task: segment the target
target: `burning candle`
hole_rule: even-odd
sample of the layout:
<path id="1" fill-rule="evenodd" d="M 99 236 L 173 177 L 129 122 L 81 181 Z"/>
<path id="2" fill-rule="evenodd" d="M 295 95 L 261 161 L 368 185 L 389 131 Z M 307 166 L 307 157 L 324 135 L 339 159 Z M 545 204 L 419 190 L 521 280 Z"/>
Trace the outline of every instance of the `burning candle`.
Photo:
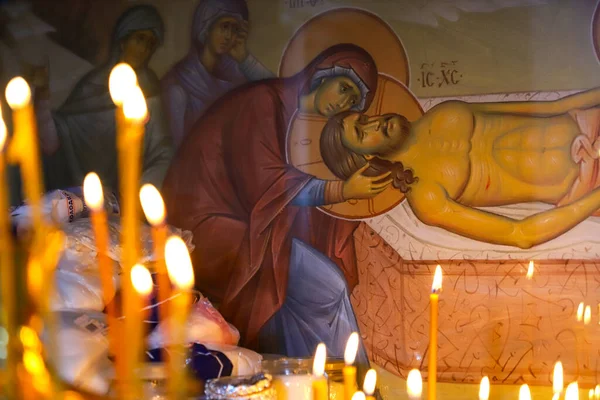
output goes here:
<path id="1" fill-rule="evenodd" d="M 564 387 L 563 366 L 561 361 L 557 361 L 555 364 L 553 372 L 553 393 L 561 395 L 560 394 L 562 391 Z"/>
<path id="2" fill-rule="evenodd" d="M 585 303 L 581 302 L 578 307 L 576 317 L 577 321 L 580 322 L 583 320 L 584 308 L 584 304 Z"/>
<path id="3" fill-rule="evenodd" d="M 361 391 L 358 391 L 354 393 L 354 394 L 351 398 L 351 400 L 365 400 L 369 398 Z"/>
<path id="4" fill-rule="evenodd" d="M 409 372 L 407 379 L 407 392 L 410 400 L 420 400 L 422 395 L 422 389 L 423 385 L 420 370 L 414 369 Z"/>
<path id="5" fill-rule="evenodd" d="M 11 232 L 11 224 L 8 212 L 9 208 L 8 191 L 8 187 L 6 179 L 6 163 L 4 150 L 7 138 L 7 130 L 0 111 L 0 280 L 2 296 L 3 313 L 3 318 L 6 329 L 8 341 L 6 345 L 7 350 L 6 365 L 8 372 L 6 379 L 9 398 L 17 398 L 18 396 L 16 389 L 17 374 L 16 370 L 18 363 L 15 357 L 14 347 L 13 343 L 17 333 L 16 328 L 15 301 L 16 299 L 15 288 L 16 283 L 14 273 L 13 246 Z"/>
<path id="6" fill-rule="evenodd" d="M 595 398 L 598 399 L 600 399 L 600 385 L 596 385 L 596 387 L 594 389 Z"/>
<path id="7" fill-rule="evenodd" d="M 152 234 L 154 245 L 154 252 L 156 260 L 156 266 L 158 290 L 159 314 L 163 320 L 168 314 L 168 305 L 167 300 L 170 296 L 170 285 L 164 257 L 164 252 L 167 235 L 167 227 L 165 223 L 165 206 L 159 191 L 152 184 L 146 184 L 141 187 L 139 195 L 143 211 L 148 221 L 152 227 Z"/>
<path id="8" fill-rule="evenodd" d="M 86 175 L 83 188 L 84 194 L 84 199 L 91 212 L 91 220 L 96 242 L 99 270 L 102 289 L 103 302 L 107 309 L 109 326 L 116 322 L 117 315 L 115 307 L 115 303 L 112 299 L 116 290 L 113 279 L 114 270 L 112 261 L 108 255 L 109 237 L 108 239 L 107 219 L 104 207 L 104 199 L 102 186 L 98 175 L 92 172 Z M 122 358 L 123 350 L 119 343 L 117 327 L 112 325 L 108 331 L 109 345 L 112 354 L 116 354 L 116 369 L 120 374 L 124 374 Z"/>
<path id="9" fill-rule="evenodd" d="M 185 244 L 181 238 L 176 236 L 172 236 L 167 239 L 165 250 L 165 256 L 168 275 L 174 287 L 175 295 L 172 301 L 171 314 L 169 320 L 172 324 L 169 328 L 172 340 L 171 343 L 175 343 L 175 351 L 171 351 L 169 370 L 170 378 L 169 382 L 170 386 L 169 390 L 176 398 L 180 398 L 184 397 L 186 388 L 184 364 L 185 356 L 184 350 L 187 339 L 186 334 L 187 320 L 190 309 L 191 297 L 190 291 L 194 285 L 194 273 L 189 253 Z"/>
<path id="10" fill-rule="evenodd" d="M 37 232 L 41 232 L 43 225 L 41 205 L 42 201 L 43 187 L 41 175 L 39 148 L 37 137 L 36 119 L 31 101 L 31 93 L 28 83 L 21 77 L 16 77 L 9 82 L 6 88 L 6 99 L 13 112 L 14 133 L 10 145 L 7 150 L 7 156 L 8 162 L 20 164 L 25 196 L 32 210 L 33 229 Z"/>
<path id="11" fill-rule="evenodd" d="M 583 322 L 584 320 L 584 325 L 588 325 L 590 323 L 591 319 L 591 307 L 588 305 L 586 305 L 584 313 Z"/>
<path id="12" fill-rule="evenodd" d="M 523 384 L 520 388 L 519 393 L 519 400 L 531 400 L 531 395 L 530 390 L 527 384 Z"/>
<path id="13" fill-rule="evenodd" d="M 534 262 L 531 260 L 529 263 L 527 272 L 526 277 L 529 280 L 531 280 L 533 276 L 534 270 Z"/>
<path id="14" fill-rule="evenodd" d="M 353 332 L 349 337 L 346 346 L 344 356 L 345 365 L 343 369 L 344 385 L 344 400 L 350 400 L 357 390 L 356 373 L 357 375 L 356 367 L 353 365 L 357 354 L 359 342 L 359 336 L 357 332 Z"/>
<path id="15" fill-rule="evenodd" d="M 326 360 L 326 348 L 325 344 L 321 343 L 317 347 L 314 358 L 313 365 L 313 379 L 312 384 L 313 400 L 328 400 L 329 395 L 328 392 L 327 380 L 324 375 L 324 372 Z"/>
<path id="16" fill-rule="evenodd" d="M 116 122 L 117 132 L 122 132 L 125 128 L 125 119 L 123 113 L 123 104 L 128 92 L 136 86 L 137 86 L 137 77 L 135 72 L 129 64 L 125 63 L 118 63 L 111 71 L 109 78 L 109 91 L 112 100 L 116 107 L 115 118 Z"/>
<path id="17" fill-rule="evenodd" d="M 143 319 L 144 313 L 141 311 L 148 306 L 150 294 L 152 293 L 153 285 L 152 279 L 148 270 L 140 264 L 136 264 L 131 268 L 130 275 L 131 282 L 136 295 L 133 296 L 133 307 L 136 311 L 135 315 L 129 315 L 125 318 L 128 329 L 126 335 L 131 339 L 127 347 L 129 353 L 130 361 L 127 365 L 131 365 L 134 371 L 139 368 L 141 357 L 144 347 Z M 137 378 L 137 374 L 133 373 L 134 382 L 126 382 L 129 384 L 133 383 L 132 388 L 137 396 L 141 394 L 139 382 Z"/>
<path id="18" fill-rule="evenodd" d="M 590 400 L 594 399 L 594 389 L 590 389 L 589 392 L 588 397 Z"/>
<path id="19" fill-rule="evenodd" d="M 363 385 L 363 390 L 366 396 L 366 400 L 375 400 L 374 393 L 376 388 L 377 376 L 377 372 L 373 369 L 369 369 L 365 377 Z"/>
<path id="20" fill-rule="evenodd" d="M 577 382 L 571 382 L 567 387 L 565 394 L 565 400 L 579 400 L 579 390 Z"/>
<path id="21" fill-rule="evenodd" d="M 437 265 L 434 276 L 432 287 L 432 292 L 430 296 L 430 333 L 429 354 L 428 377 L 428 400 L 436 400 L 437 359 L 437 343 L 438 321 L 438 304 L 439 296 L 442 286 L 442 273 L 441 266 Z"/>
<path id="22" fill-rule="evenodd" d="M 479 391 L 479 400 L 487 400 L 489 399 L 490 389 L 490 382 L 488 377 L 484 376 L 481 381 Z"/>
<path id="23" fill-rule="evenodd" d="M 102 186 L 98 175 L 92 172 L 85 176 L 83 189 L 84 193 L 84 199 L 91 212 L 91 218 L 98 254 L 98 260 L 103 296 L 103 301 L 107 308 L 107 313 L 112 319 L 116 318 L 116 312 L 113 301 L 111 301 L 115 291 L 113 280 L 113 267 L 112 262 L 108 255 L 108 249 L 109 243 L 107 225 L 107 218 L 104 209 L 104 199 Z"/>

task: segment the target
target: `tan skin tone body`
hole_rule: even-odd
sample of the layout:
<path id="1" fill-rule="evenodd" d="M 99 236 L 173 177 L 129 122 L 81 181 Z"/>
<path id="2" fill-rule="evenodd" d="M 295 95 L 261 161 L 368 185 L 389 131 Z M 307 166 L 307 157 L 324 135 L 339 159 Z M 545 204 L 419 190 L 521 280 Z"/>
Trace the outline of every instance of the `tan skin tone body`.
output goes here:
<path id="1" fill-rule="evenodd" d="M 517 220 L 479 210 L 474 207 L 502 205 L 538 201 L 555 204 L 566 195 L 579 173 L 579 166 L 571 159 L 571 144 L 580 131 L 574 120 L 566 114 L 569 110 L 590 108 L 600 104 L 600 88 L 551 102 L 517 102 L 473 104 L 458 102 L 445 102 L 428 111 L 424 117 L 413 123 L 407 136 L 402 139 L 398 149 L 379 157 L 393 161 L 401 161 L 405 167 L 412 169 L 419 180 L 411 186 L 407 199 L 418 218 L 425 223 L 474 239 L 491 243 L 527 248 L 543 243 L 564 233 L 600 209 L 600 189 L 596 189 L 570 204 Z M 360 121 L 356 115 L 345 118 L 344 144 L 369 160 L 383 142 L 394 140 L 393 128 L 388 130 L 389 138 L 379 133 L 386 122 L 386 117 L 372 117 L 367 121 Z M 364 131 L 365 136 L 360 144 L 354 143 L 356 127 Z"/>

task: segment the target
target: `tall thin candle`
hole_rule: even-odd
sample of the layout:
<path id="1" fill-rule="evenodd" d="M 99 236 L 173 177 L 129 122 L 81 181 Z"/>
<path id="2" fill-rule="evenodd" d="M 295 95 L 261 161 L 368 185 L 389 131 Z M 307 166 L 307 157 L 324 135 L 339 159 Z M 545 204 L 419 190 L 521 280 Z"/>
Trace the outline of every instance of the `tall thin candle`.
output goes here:
<path id="1" fill-rule="evenodd" d="M 132 368 L 135 372 L 139 368 L 141 356 L 143 352 L 144 341 L 143 326 L 142 322 L 144 314 L 142 310 L 146 308 L 148 304 L 150 295 L 152 293 L 153 285 L 152 279 L 148 270 L 140 264 L 136 264 L 131 268 L 130 275 L 131 280 L 135 293 L 133 297 L 133 307 L 136 311 L 135 315 L 128 315 L 126 319 L 131 319 L 130 330 L 126 333 L 130 339 L 128 346 L 132 354 Z M 134 382 L 127 382 L 130 386 L 131 392 L 126 393 L 133 393 L 138 397 L 141 393 L 141 384 L 136 374 L 133 374 Z"/>
<path id="2" fill-rule="evenodd" d="M 327 380 L 324 375 L 325 366 L 326 360 L 326 348 L 325 344 L 321 343 L 317 346 L 314 358 L 313 365 L 313 379 L 312 384 L 313 400 L 328 400 L 329 395 L 328 392 L 328 387 Z"/>
<path id="3" fill-rule="evenodd" d="M 528 385 L 526 384 L 522 384 L 519 390 L 519 395 L 518 399 L 521 400 L 531 400 L 531 393 Z"/>
<path id="4" fill-rule="evenodd" d="M 152 234 L 154 245 L 154 251 L 156 262 L 156 269 L 158 289 L 159 313 L 161 319 L 165 319 L 168 314 L 168 304 L 166 300 L 170 297 L 170 284 L 166 267 L 164 252 L 167 236 L 167 227 L 165 223 L 165 206 L 159 191 L 152 184 L 144 184 L 140 190 L 140 201 L 146 218 L 152 227 Z"/>
<path id="5" fill-rule="evenodd" d="M 487 400 L 489 399 L 490 391 L 490 382 L 488 377 L 484 376 L 481 381 L 480 385 L 479 394 L 479 400 Z"/>
<path id="6" fill-rule="evenodd" d="M 83 188 L 84 194 L 84 200 L 91 211 L 90 215 L 96 243 L 98 263 L 102 292 L 103 302 L 107 309 L 109 331 L 108 329 L 109 346 L 111 353 L 115 355 L 115 368 L 117 372 L 117 376 L 125 376 L 124 364 L 123 361 L 124 349 L 120 342 L 117 326 L 118 322 L 115 304 L 112 300 L 116 290 L 113 279 L 114 273 L 113 263 L 108 254 L 109 242 L 107 222 L 107 217 L 104 208 L 104 198 L 102 186 L 100 179 L 97 174 L 92 172 L 86 175 Z M 120 384 L 118 390 L 123 389 Z M 121 398 L 124 394 L 121 391 Z"/>
<path id="7" fill-rule="evenodd" d="M 366 396 L 366 400 L 375 400 L 374 394 L 375 392 L 377 380 L 377 372 L 373 369 L 369 369 L 366 374 L 365 379 L 363 383 L 363 390 Z"/>
<path id="8" fill-rule="evenodd" d="M 353 395 L 357 390 L 357 371 L 354 365 L 358 349 L 359 341 L 359 336 L 357 332 L 353 332 L 349 337 L 346 346 L 344 356 L 345 365 L 343 369 L 344 387 L 344 400 L 351 400 Z"/>
<path id="9" fill-rule="evenodd" d="M 407 379 L 407 390 L 408 396 L 410 400 L 421 400 L 423 386 L 421 373 L 418 369 L 414 369 L 409 372 Z"/>
<path id="10" fill-rule="evenodd" d="M 185 395 L 186 386 L 184 366 L 185 346 L 187 340 L 186 333 L 187 320 L 189 312 L 191 300 L 190 291 L 194 285 L 194 273 L 189 253 L 185 244 L 181 238 L 176 236 L 171 236 L 167 241 L 165 248 L 165 255 L 168 275 L 175 289 L 172 307 L 170 307 L 171 314 L 169 320 L 171 323 L 169 330 L 171 334 L 171 343 L 175 343 L 175 350 L 171 352 L 169 371 L 170 378 L 169 383 L 170 385 L 169 390 L 172 396 L 177 399 L 182 399 Z"/>
<path id="11" fill-rule="evenodd" d="M 562 391 L 564 387 L 564 379 L 563 366 L 561 361 L 557 361 L 555 364 L 553 372 L 553 393 L 556 394 L 560 394 Z"/>
<path id="12" fill-rule="evenodd" d="M 565 393 L 565 400 L 579 400 L 579 391 L 578 384 L 577 382 L 573 382 L 568 385 L 566 390 Z"/>
<path id="13" fill-rule="evenodd" d="M 17 369 L 18 361 L 16 357 L 14 342 L 17 335 L 15 305 L 16 297 L 15 288 L 16 284 L 14 270 L 14 265 L 13 240 L 11 234 L 11 225 L 8 213 L 9 207 L 7 178 L 6 173 L 5 146 L 7 138 L 7 130 L 0 111 L 0 280 L 2 295 L 2 318 L 7 334 L 8 342 L 6 346 L 7 350 L 6 360 L 7 374 L 5 381 L 5 393 L 7 393 L 9 398 L 17 398 Z"/>
<path id="14" fill-rule="evenodd" d="M 430 332 L 429 354 L 428 377 L 428 400 L 436 400 L 437 361 L 437 345 L 438 323 L 438 306 L 439 296 L 442 286 L 442 271 L 440 265 L 437 265 L 434 276 L 432 287 L 432 292 L 430 296 Z"/>
<path id="15" fill-rule="evenodd" d="M 41 173 L 39 149 L 35 116 L 31 100 L 31 93 L 28 83 L 21 77 L 16 77 L 9 82 L 6 88 L 6 99 L 13 112 L 14 133 L 10 145 L 7 150 L 7 157 L 9 162 L 19 164 L 25 189 L 25 196 L 32 210 L 33 227 L 35 231 L 41 232 L 43 225 L 41 204 L 43 191 Z"/>

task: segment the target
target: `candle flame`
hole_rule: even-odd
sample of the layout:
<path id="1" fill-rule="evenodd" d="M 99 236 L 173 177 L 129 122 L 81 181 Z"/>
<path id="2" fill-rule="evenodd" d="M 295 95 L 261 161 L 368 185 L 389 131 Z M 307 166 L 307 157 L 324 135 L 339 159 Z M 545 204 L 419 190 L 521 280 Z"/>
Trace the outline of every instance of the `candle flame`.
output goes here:
<path id="1" fill-rule="evenodd" d="M 553 392 L 555 393 L 559 393 L 563 391 L 564 385 L 563 370 L 563 366 L 561 361 L 557 361 L 555 364 L 553 374 Z"/>
<path id="2" fill-rule="evenodd" d="M 534 263 L 532 259 L 529 263 L 527 273 L 526 275 L 527 279 L 531 280 L 533 276 L 534 270 Z"/>
<path id="3" fill-rule="evenodd" d="M 576 315 L 577 321 L 581 322 L 583 318 L 584 307 L 584 303 L 582 302 L 581 302 L 578 307 L 577 312 L 577 317 Z"/>
<path id="4" fill-rule="evenodd" d="M 194 284 L 194 273 L 189 252 L 186 245 L 180 237 L 176 236 L 171 236 L 167 241 L 165 247 L 165 259 L 167 267 L 167 271 L 170 279 L 175 286 L 179 289 L 188 290 L 192 288 Z"/>
<path id="5" fill-rule="evenodd" d="M 326 346 L 324 343 L 320 343 L 317 347 L 316 350 L 313 363 L 313 374 L 315 377 L 319 377 L 323 376 L 325 367 L 326 359 Z"/>
<path id="6" fill-rule="evenodd" d="M 160 225 L 164 222 L 165 216 L 165 206 L 163 200 L 159 191 L 152 184 L 144 184 L 140 190 L 139 195 L 143 211 L 149 223 L 154 226 Z"/>
<path id="7" fill-rule="evenodd" d="M 352 400 L 366 400 L 366 398 L 365 393 L 364 393 L 361 391 L 356 391 L 352 397 Z"/>
<path id="8" fill-rule="evenodd" d="M 147 107 L 146 101 L 142 91 L 137 85 L 133 87 L 129 88 L 125 95 L 123 103 L 123 111 L 125 116 L 128 120 L 132 120 L 137 122 L 141 122 L 145 120 L 148 112 Z"/>
<path id="9" fill-rule="evenodd" d="M 590 389 L 588 395 L 588 396 L 590 400 L 593 399 L 594 399 L 594 389 Z"/>
<path id="10" fill-rule="evenodd" d="M 7 136 L 7 129 L 1 114 L 1 109 L 0 111 L 0 151 L 2 151 L 6 142 Z"/>
<path id="11" fill-rule="evenodd" d="M 489 399 L 490 389 L 490 382 L 488 377 L 484 376 L 481 381 L 479 391 L 479 400 L 487 400 Z"/>
<path id="12" fill-rule="evenodd" d="M 25 106 L 30 103 L 31 97 L 31 91 L 29 86 L 25 80 L 21 77 L 16 77 L 11 79 L 6 88 L 5 93 L 6 99 L 11 109 L 19 109 Z"/>
<path id="13" fill-rule="evenodd" d="M 594 390 L 595 394 L 595 398 L 598 399 L 600 399 L 600 385 L 596 385 L 595 389 Z"/>
<path id="14" fill-rule="evenodd" d="M 137 85 L 137 77 L 131 66 L 125 63 L 118 63 L 112 70 L 109 77 L 109 90 L 113 103 L 118 106 L 122 106 L 128 91 Z"/>
<path id="15" fill-rule="evenodd" d="M 433 281 L 432 287 L 432 291 L 433 293 L 437 293 L 441 290 L 442 286 L 442 273 L 441 266 L 437 264 L 436 268 Z"/>
<path id="16" fill-rule="evenodd" d="M 153 287 L 153 282 L 150 274 L 147 268 L 139 264 L 135 264 L 132 268 L 130 272 L 132 284 L 136 292 L 145 296 L 149 295 L 152 291 Z"/>
<path id="17" fill-rule="evenodd" d="M 96 211 L 100 211 L 103 207 L 104 200 L 103 195 L 103 191 L 100 179 L 96 173 L 92 172 L 87 174 L 84 180 L 83 188 L 84 194 L 84 199 L 86 203 L 92 210 Z"/>
<path id="18" fill-rule="evenodd" d="M 591 308 L 588 304 L 585 308 L 584 316 L 583 320 L 585 325 L 589 324 L 591 320 Z"/>
<path id="19" fill-rule="evenodd" d="M 349 366 L 354 364 L 358 349 L 359 343 L 359 336 L 357 332 L 353 332 L 349 337 L 346 346 L 344 356 L 345 364 Z"/>
<path id="20" fill-rule="evenodd" d="M 377 374 L 375 370 L 373 369 L 369 369 L 365 376 L 364 382 L 363 385 L 363 391 L 364 391 L 366 395 L 371 396 L 374 394 L 376 386 L 377 378 Z"/>
<path id="21" fill-rule="evenodd" d="M 422 394 L 423 385 L 422 381 L 422 377 L 420 371 L 416 369 L 414 369 L 409 372 L 407 379 L 407 390 L 408 394 L 411 399 L 420 399 Z"/>
<path id="22" fill-rule="evenodd" d="M 579 390 L 577 382 L 571 382 L 567 387 L 565 394 L 565 400 L 579 400 Z"/>
<path id="23" fill-rule="evenodd" d="M 520 388 L 519 393 L 519 400 L 531 400 L 531 395 L 529 387 L 527 384 L 523 384 Z"/>

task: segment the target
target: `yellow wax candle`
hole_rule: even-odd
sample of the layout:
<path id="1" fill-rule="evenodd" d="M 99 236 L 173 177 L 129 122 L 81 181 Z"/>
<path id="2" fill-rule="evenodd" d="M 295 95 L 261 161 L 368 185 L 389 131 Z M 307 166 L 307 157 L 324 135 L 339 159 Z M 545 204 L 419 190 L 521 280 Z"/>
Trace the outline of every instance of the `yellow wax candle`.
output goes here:
<path id="1" fill-rule="evenodd" d="M 346 346 L 344 355 L 345 365 L 343 369 L 344 387 L 344 400 L 351 400 L 353 395 L 357 390 L 357 371 L 355 366 L 353 365 L 355 361 L 359 344 L 359 336 L 357 332 L 353 332 L 349 337 Z"/>
<path id="2" fill-rule="evenodd" d="M 16 299 L 15 288 L 16 284 L 14 272 L 14 265 L 13 240 L 11 234 L 11 224 L 8 212 L 9 208 L 8 193 L 8 186 L 6 180 L 6 165 L 4 151 L 7 138 L 7 130 L 0 111 L 0 281 L 2 293 L 2 320 L 5 327 L 8 339 L 6 360 L 7 376 L 6 376 L 4 388 L 9 398 L 17 398 L 17 369 L 18 361 L 16 357 L 14 342 L 17 334 L 16 325 L 15 303 Z"/>
<path id="3" fill-rule="evenodd" d="M 528 385 L 527 384 L 523 384 L 520 388 L 519 392 L 519 396 L 518 399 L 521 400 L 531 400 L 531 393 Z"/>
<path id="4" fill-rule="evenodd" d="M 328 400 L 329 397 L 327 380 L 324 375 L 325 366 L 326 360 L 326 347 L 324 343 L 320 343 L 317 347 L 314 358 L 313 365 L 313 377 L 312 386 L 313 400 Z"/>
<path id="5" fill-rule="evenodd" d="M 565 393 L 565 400 L 579 400 L 579 391 L 578 384 L 577 382 L 573 382 L 568 385 L 566 390 Z"/>
<path id="6" fill-rule="evenodd" d="M 122 217 L 122 231 L 121 235 L 122 249 L 122 293 L 126 332 L 127 335 L 132 318 L 128 317 L 135 315 L 134 296 L 130 276 L 131 268 L 137 263 L 139 255 L 139 229 L 140 221 L 138 211 L 138 195 L 141 165 L 140 158 L 145 123 L 148 115 L 144 96 L 140 88 L 136 86 L 136 81 L 126 67 L 120 68 L 115 67 L 111 73 L 109 80 L 109 87 L 113 101 L 117 107 L 117 144 L 119 159 L 119 177 Z M 133 381 L 134 354 L 127 352 L 125 359 L 126 382 Z M 124 120 L 119 120 L 119 116 L 121 105 Z"/>
<path id="7" fill-rule="evenodd" d="M 6 99 L 13 112 L 13 120 L 14 132 L 10 145 L 7 150 L 7 157 L 9 162 L 19 164 L 24 185 L 25 197 L 32 209 L 32 217 L 34 232 L 41 232 L 43 227 L 42 212 L 42 203 L 43 187 L 40 163 L 39 146 L 37 135 L 36 121 L 33 107 L 31 103 L 31 91 L 26 81 L 20 77 L 16 77 L 9 82 L 6 88 Z"/>
<path id="8" fill-rule="evenodd" d="M 356 391 L 351 398 L 351 400 L 365 400 L 369 398 L 361 391 Z"/>
<path id="9" fill-rule="evenodd" d="M 557 361 L 555 364 L 553 372 L 553 393 L 556 395 L 561 393 L 564 387 L 564 379 L 563 366 L 561 361 Z"/>
<path id="10" fill-rule="evenodd" d="M 363 385 L 363 390 L 366 396 L 366 400 L 375 400 L 374 393 L 375 393 L 377 378 L 377 374 L 374 369 L 370 369 L 367 373 Z"/>
<path id="11" fill-rule="evenodd" d="M 432 292 L 430 296 L 430 334 L 429 353 L 428 376 L 428 400 L 436 400 L 437 361 L 437 343 L 438 321 L 438 308 L 439 292 L 441 291 L 442 283 L 442 273 L 440 265 L 437 265 L 432 286 Z"/>
<path id="12" fill-rule="evenodd" d="M 167 300 L 170 296 L 171 289 L 166 268 L 164 253 L 167 235 L 167 227 L 165 223 L 165 208 L 164 203 L 159 191 L 152 184 L 144 184 L 140 190 L 140 198 L 143 210 L 146 218 L 152 227 L 152 234 L 154 245 L 154 252 L 156 260 L 156 268 L 158 289 L 159 313 L 161 319 L 165 319 L 168 315 L 168 305 Z"/>
<path id="13" fill-rule="evenodd" d="M 117 376 L 125 376 L 123 359 L 124 349 L 120 342 L 117 324 L 117 312 L 113 298 L 116 290 L 113 279 L 114 270 L 112 261 L 108 255 L 108 249 L 109 243 L 106 213 L 104 209 L 104 198 L 101 182 L 97 174 L 93 173 L 88 173 L 84 180 L 84 199 L 91 212 L 90 216 L 94 232 L 98 256 L 98 263 L 102 290 L 103 302 L 106 306 L 107 310 L 109 330 L 108 331 L 110 353 L 116 355 L 116 366 Z"/>
<path id="14" fill-rule="evenodd" d="M 410 400 L 420 400 L 422 395 L 422 379 L 420 371 L 416 369 L 414 369 L 409 372 L 407 379 L 407 390 L 408 396 Z"/>
<path id="15" fill-rule="evenodd" d="M 488 377 L 484 376 L 481 381 L 479 391 L 479 400 L 487 400 L 489 399 L 490 389 L 490 382 Z"/>
<path id="16" fill-rule="evenodd" d="M 184 360 L 187 347 L 187 338 L 186 333 L 187 321 L 190 310 L 191 297 L 190 292 L 194 285 L 194 273 L 189 253 L 187 247 L 181 238 L 176 236 L 171 236 L 167 241 L 165 248 L 165 256 L 168 275 L 174 287 L 175 292 L 172 307 L 170 307 L 171 314 L 169 318 L 171 325 L 169 328 L 174 350 L 170 352 L 169 379 L 169 393 L 177 400 L 185 398 L 187 385 L 185 378 Z"/>
<path id="17" fill-rule="evenodd" d="M 133 315 L 129 315 L 125 318 L 131 321 L 128 325 L 129 329 L 127 333 L 128 340 L 128 347 L 133 355 L 132 358 L 132 368 L 135 372 L 140 366 L 140 360 L 144 350 L 144 342 L 143 321 L 145 313 L 142 310 L 148 306 L 150 294 L 152 293 L 153 285 L 152 279 L 148 270 L 140 264 L 136 264 L 131 268 L 130 277 L 135 293 L 133 297 L 133 307 L 137 312 Z M 137 379 L 137 374 L 133 374 L 134 382 L 125 382 L 138 397 L 141 393 L 141 385 L 139 379 Z"/>

